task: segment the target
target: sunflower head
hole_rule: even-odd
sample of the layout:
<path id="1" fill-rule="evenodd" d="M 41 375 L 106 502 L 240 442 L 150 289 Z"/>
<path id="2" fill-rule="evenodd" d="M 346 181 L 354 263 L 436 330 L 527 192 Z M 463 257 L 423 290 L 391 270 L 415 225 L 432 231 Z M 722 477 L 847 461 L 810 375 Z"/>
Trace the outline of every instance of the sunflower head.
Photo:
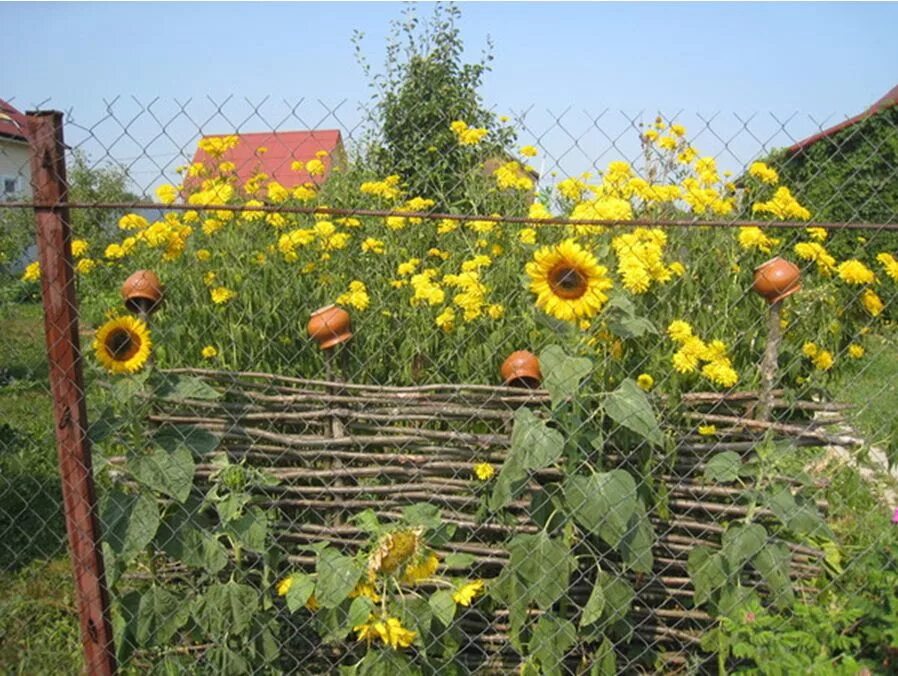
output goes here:
<path id="1" fill-rule="evenodd" d="M 568 239 L 554 246 L 543 247 L 534 254 L 534 259 L 527 264 L 526 271 L 531 280 L 530 289 L 537 294 L 536 305 L 552 316 L 565 321 L 573 321 L 580 318 L 591 318 L 599 312 L 609 298 L 604 292 L 612 287 L 612 282 L 607 275 L 607 268 L 598 264 L 596 257 L 572 239 Z"/>
<path id="2" fill-rule="evenodd" d="M 107 322 L 97 331 L 93 346 L 98 361 L 110 372 L 116 374 L 133 373 L 138 371 L 145 365 L 150 353 L 151 343 L 149 329 L 143 321 L 132 317 L 118 317 Z"/>
<path id="3" fill-rule="evenodd" d="M 382 537 L 369 557 L 368 564 L 369 579 L 373 579 L 378 572 L 387 575 L 396 573 L 409 562 L 417 558 L 422 544 L 422 529 L 404 529 L 389 533 Z"/>

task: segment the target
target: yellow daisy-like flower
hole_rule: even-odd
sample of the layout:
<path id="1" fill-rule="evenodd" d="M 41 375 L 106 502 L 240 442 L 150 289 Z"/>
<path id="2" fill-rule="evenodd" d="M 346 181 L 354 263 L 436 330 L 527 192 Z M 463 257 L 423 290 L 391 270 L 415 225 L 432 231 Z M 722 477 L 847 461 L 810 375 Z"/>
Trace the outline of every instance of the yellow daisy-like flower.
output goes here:
<path id="1" fill-rule="evenodd" d="M 278 584 L 276 589 L 277 595 L 282 597 L 286 595 L 289 591 L 292 586 L 294 580 L 292 575 L 281 580 Z"/>
<path id="2" fill-rule="evenodd" d="M 642 373 L 637 377 L 636 382 L 639 387 L 644 391 L 650 391 L 654 384 L 654 380 L 651 375 L 646 373 Z"/>
<path id="3" fill-rule="evenodd" d="M 865 353 L 864 347 L 858 344 L 850 344 L 848 347 L 848 353 L 851 358 L 855 359 L 859 359 L 863 357 Z"/>
<path id="4" fill-rule="evenodd" d="M 671 339 L 677 342 L 684 342 L 689 338 L 693 336 L 693 330 L 690 324 L 682 320 L 674 320 L 669 324 L 667 331 Z"/>
<path id="5" fill-rule="evenodd" d="M 861 302 L 865 309 L 871 316 L 876 317 L 880 315 L 884 309 L 884 304 L 880 297 L 871 289 L 865 289 L 861 296 Z"/>
<path id="6" fill-rule="evenodd" d="M 839 277 L 845 282 L 851 284 L 869 284 L 874 282 L 875 278 L 874 272 L 857 259 L 849 259 L 840 264 L 837 269 Z"/>
<path id="7" fill-rule="evenodd" d="M 492 464 L 484 462 L 480 463 L 473 464 L 473 471 L 478 480 L 483 481 L 487 481 L 493 477 L 495 473 L 495 469 Z"/>
<path id="8" fill-rule="evenodd" d="M 821 350 L 813 357 L 812 362 L 816 369 L 823 371 L 829 371 L 832 367 L 834 363 L 834 359 L 832 353 L 826 350 Z"/>
<path id="9" fill-rule="evenodd" d="M 378 639 L 395 650 L 409 647 L 416 636 L 416 632 L 403 628 L 399 619 L 391 617 L 378 621 L 375 616 L 371 616 L 368 623 L 353 627 L 359 641 L 365 640 L 369 644 L 374 640 Z"/>
<path id="10" fill-rule="evenodd" d="M 381 596 L 377 593 L 375 585 L 369 582 L 360 581 L 353 590 L 348 594 L 349 598 L 364 597 L 369 599 L 374 603 L 379 603 L 381 600 Z"/>
<path id="11" fill-rule="evenodd" d="M 215 358 L 218 354 L 217 348 L 211 345 L 206 345 L 208 346 L 203 347 L 201 353 L 202 357 L 206 359 L 211 359 Z"/>
<path id="12" fill-rule="evenodd" d="M 236 296 L 236 292 L 222 286 L 219 286 L 209 290 L 212 301 L 216 304 L 222 304 L 226 303 Z"/>
<path id="13" fill-rule="evenodd" d="M 402 580 L 406 584 L 414 585 L 433 576 L 438 568 L 439 564 L 439 559 L 435 554 L 431 554 L 419 562 L 410 564 L 406 568 Z"/>
<path id="14" fill-rule="evenodd" d="M 702 425 L 698 426 L 697 430 L 699 435 L 704 436 L 712 436 L 716 434 L 717 430 L 716 426 L 712 424 L 708 425 Z"/>
<path id="15" fill-rule="evenodd" d="M 135 373 L 144 366 L 150 354 L 151 343 L 149 329 L 143 321 L 128 316 L 111 319 L 98 329 L 93 344 L 96 357 L 103 367 L 113 374 Z"/>
<path id="16" fill-rule="evenodd" d="M 475 597 L 483 592 L 484 588 L 484 580 L 476 580 L 466 583 L 456 590 L 452 595 L 453 600 L 458 604 L 465 607 L 470 606 L 472 601 Z"/>
<path id="17" fill-rule="evenodd" d="M 802 347 L 802 352 L 806 357 L 811 358 L 815 357 L 821 349 L 813 342 L 805 342 Z"/>
<path id="18" fill-rule="evenodd" d="M 166 204 L 172 204 L 177 199 L 179 192 L 177 188 L 169 184 L 163 184 L 158 187 L 155 192 L 161 203 Z"/>
<path id="19" fill-rule="evenodd" d="M 536 305 L 551 316 L 566 321 L 573 321 L 580 318 L 590 318 L 599 313 L 609 298 L 605 292 L 614 286 L 604 266 L 599 265 L 596 257 L 572 239 L 567 239 L 557 245 L 544 247 L 535 252 L 533 260 L 526 265 L 526 272 L 531 281 L 529 289 L 537 295 Z"/>
<path id="20" fill-rule="evenodd" d="M 20 280 L 27 282 L 36 281 L 40 280 L 41 274 L 40 263 L 36 261 L 27 265 Z"/>

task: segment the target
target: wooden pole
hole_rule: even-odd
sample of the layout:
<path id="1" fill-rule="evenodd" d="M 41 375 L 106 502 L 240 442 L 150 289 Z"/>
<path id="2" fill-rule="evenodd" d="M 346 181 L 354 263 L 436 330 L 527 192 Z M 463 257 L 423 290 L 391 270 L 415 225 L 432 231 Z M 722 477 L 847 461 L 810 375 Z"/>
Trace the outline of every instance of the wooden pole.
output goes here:
<path id="1" fill-rule="evenodd" d="M 768 313 L 767 330 L 767 340 L 764 353 L 760 367 L 761 383 L 758 412 L 757 416 L 758 420 L 765 421 L 769 420 L 773 405 L 773 395 L 778 373 L 778 356 L 780 344 L 782 339 L 781 316 L 782 299 L 770 304 Z"/>
<path id="2" fill-rule="evenodd" d="M 116 672 L 115 652 L 102 554 L 91 459 L 79 338 L 74 272 L 72 262 L 69 210 L 65 206 L 67 191 L 63 135 L 63 113 L 56 111 L 41 111 L 27 113 L 31 152 L 32 179 L 50 383 L 53 400 L 58 456 L 67 531 L 77 597 L 86 671 L 90 674 L 108 675 Z"/>

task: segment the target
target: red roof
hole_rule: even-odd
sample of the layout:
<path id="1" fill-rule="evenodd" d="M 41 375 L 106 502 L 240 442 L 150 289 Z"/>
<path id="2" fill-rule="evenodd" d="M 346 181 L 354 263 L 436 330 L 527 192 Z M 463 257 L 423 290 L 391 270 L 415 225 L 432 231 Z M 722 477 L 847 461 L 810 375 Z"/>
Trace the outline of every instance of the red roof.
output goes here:
<path id="1" fill-rule="evenodd" d="M 787 153 L 794 153 L 812 145 L 821 140 L 847 128 L 891 106 L 898 104 L 898 84 L 876 102 L 865 111 L 834 126 L 820 132 L 794 144 L 787 149 Z"/>
<path id="2" fill-rule="evenodd" d="M 306 131 L 269 131 L 265 132 L 232 134 L 240 139 L 237 145 L 223 154 L 221 158 L 214 158 L 198 147 L 192 161 L 214 167 L 220 162 L 229 161 L 235 163 L 238 182 L 242 184 L 259 171 L 268 175 L 268 180 L 276 181 L 286 188 L 292 188 L 308 182 L 322 183 L 335 163 L 339 166 L 343 160 L 343 145 L 340 130 L 310 130 Z M 315 158 L 321 150 L 328 154 L 320 159 L 325 164 L 325 174 L 311 177 L 306 170 L 295 171 L 292 167 L 293 162 L 305 163 Z M 223 134 L 203 137 L 208 138 L 231 136 Z"/>
<path id="3" fill-rule="evenodd" d="M 27 126 L 26 117 L 19 111 L 6 101 L 0 99 L 0 136 L 23 141 L 27 141 Z"/>

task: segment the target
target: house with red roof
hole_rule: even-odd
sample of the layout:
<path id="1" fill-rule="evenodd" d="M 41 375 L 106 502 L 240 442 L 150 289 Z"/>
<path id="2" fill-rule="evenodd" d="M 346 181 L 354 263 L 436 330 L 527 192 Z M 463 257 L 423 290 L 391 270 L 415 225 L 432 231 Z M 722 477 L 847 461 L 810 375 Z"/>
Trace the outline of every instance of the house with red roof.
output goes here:
<path id="1" fill-rule="evenodd" d="M 271 131 L 252 133 L 226 134 L 205 136 L 199 143 L 192 163 L 205 165 L 213 173 L 222 162 L 233 162 L 238 185 L 242 185 L 253 176 L 263 173 L 267 176 L 266 181 L 276 181 L 288 189 L 309 183 L 322 184 L 333 170 L 345 166 L 346 158 L 341 132 L 337 130 L 307 130 L 303 131 Z M 211 155 L 203 149 L 206 140 L 224 139 L 228 137 L 237 137 L 237 144 L 225 150 L 219 157 Z M 318 159 L 324 167 L 317 170 L 314 163 L 310 174 L 309 163 Z M 199 179 L 187 179 L 188 184 Z"/>
<path id="2" fill-rule="evenodd" d="M 29 144 L 27 136 L 27 126 L 25 116 L 10 104 L 0 98 L 0 200 L 9 200 L 27 196 L 31 194 Z"/>

